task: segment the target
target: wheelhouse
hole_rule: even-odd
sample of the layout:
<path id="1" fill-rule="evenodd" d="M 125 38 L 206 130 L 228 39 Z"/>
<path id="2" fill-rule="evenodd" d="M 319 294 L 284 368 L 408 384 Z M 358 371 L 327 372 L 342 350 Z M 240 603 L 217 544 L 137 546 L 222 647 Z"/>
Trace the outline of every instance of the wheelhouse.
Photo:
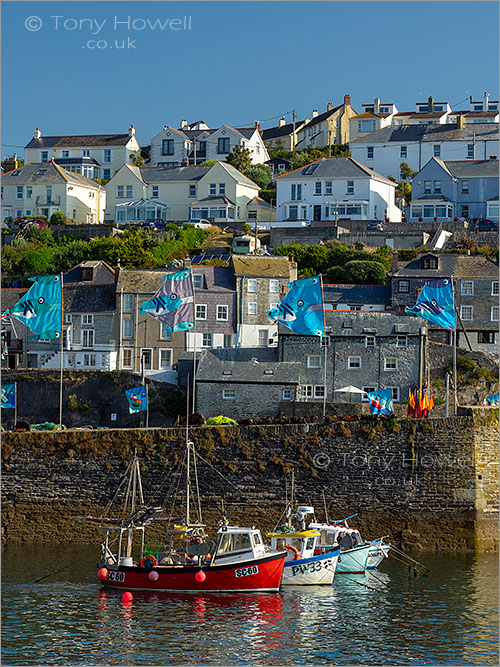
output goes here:
<path id="1" fill-rule="evenodd" d="M 217 541 L 215 553 L 214 562 L 221 563 L 243 561 L 261 557 L 266 554 L 266 548 L 262 540 L 260 530 L 253 528 L 249 528 L 226 526 L 222 526 L 217 533 Z"/>

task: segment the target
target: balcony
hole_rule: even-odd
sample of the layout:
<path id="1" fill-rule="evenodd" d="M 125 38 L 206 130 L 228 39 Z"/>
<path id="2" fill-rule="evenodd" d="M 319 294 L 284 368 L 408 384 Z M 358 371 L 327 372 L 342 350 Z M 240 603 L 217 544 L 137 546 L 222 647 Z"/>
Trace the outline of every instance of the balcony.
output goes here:
<path id="1" fill-rule="evenodd" d="M 61 200 L 60 196 L 54 196 L 46 197 L 48 196 L 38 195 L 35 200 L 36 206 L 59 206 Z"/>

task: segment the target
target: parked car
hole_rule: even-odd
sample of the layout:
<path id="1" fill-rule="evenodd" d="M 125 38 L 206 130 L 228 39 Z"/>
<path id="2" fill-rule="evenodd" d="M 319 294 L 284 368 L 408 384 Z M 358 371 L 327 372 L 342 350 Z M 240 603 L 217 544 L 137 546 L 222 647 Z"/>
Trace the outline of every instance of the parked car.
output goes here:
<path id="1" fill-rule="evenodd" d="M 499 227 L 498 222 L 485 219 L 487 220 L 480 220 L 477 225 L 477 231 L 481 232 L 484 231 L 498 231 Z"/>
<path id="2" fill-rule="evenodd" d="M 372 231 L 383 231 L 383 225 L 381 221 L 375 220 L 373 220 L 368 222 L 367 226 L 367 230 Z"/>

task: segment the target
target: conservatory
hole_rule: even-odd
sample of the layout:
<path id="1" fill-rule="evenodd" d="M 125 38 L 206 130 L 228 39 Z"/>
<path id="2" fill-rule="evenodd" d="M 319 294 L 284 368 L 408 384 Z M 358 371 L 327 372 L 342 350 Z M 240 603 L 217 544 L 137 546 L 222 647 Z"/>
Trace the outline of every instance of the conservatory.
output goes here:
<path id="1" fill-rule="evenodd" d="M 444 197 L 438 198 L 423 197 L 411 201 L 410 220 L 453 220 L 454 210 L 453 203 Z"/>
<path id="2" fill-rule="evenodd" d="M 235 219 L 235 211 L 236 207 L 234 203 L 230 201 L 227 197 L 208 197 L 192 203 L 190 207 L 190 219 L 194 221 L 204 219 L 222 221 Z"/>
<path id="3" fill-rule="evenodd" d="M 115 204 L 115 222 L 143 222 L 166 221 L 168 206 L 159 202 L 142 198 L 137 200 Z"/>

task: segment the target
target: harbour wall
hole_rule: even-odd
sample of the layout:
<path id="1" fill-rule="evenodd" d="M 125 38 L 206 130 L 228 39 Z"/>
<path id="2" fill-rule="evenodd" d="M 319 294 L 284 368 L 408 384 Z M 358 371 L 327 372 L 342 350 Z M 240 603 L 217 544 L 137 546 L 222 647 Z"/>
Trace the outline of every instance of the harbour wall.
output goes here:
<path id="1" fill-rule="evenodd" d="M 189 432 L 199 455 L 197 469 L 205 523 L 214 528 L 222 516 L 222 507 L 230 522 L 254 524 L 266 531 L 278 522 L 290 489 L 291 471 L 295 477 L 295 497 L 298 503 L 314 505 L 319 519 L 324 518 L 324 496 L 329 517 L 337 519 L 358 513 L 353 522 L 367 539 L 387 534 L 390 541 L 406 550 L 498 550 L 498 410 L 476 409 L 468 416 L 426 420 L 362 418 L 358 421 L 339 421 L 328 424 L 266 425 L 242 427 L 195 427 Z M 105 507 L 117 489 L 135 449 L 141 461 L 143 487 L 147 502 L 167 507 L 172 516 L 180 516 L 185 500 L 184 430 L 176 428 L 118 430 L 4 433 L 2 447 L 2 543 L 87 543 L 99 539 L 100 529 L 70 518 L 81 515 L 117 515 Z M 180 488 L 176 505 L 166 502 L 169 489 Z"/>

